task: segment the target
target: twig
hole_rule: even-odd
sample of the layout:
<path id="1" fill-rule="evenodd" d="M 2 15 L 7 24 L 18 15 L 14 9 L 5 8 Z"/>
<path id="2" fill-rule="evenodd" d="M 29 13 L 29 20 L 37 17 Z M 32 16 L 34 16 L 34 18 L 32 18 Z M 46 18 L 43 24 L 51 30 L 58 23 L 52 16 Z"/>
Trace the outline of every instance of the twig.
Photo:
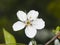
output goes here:
<path id="1" fill-rule="evenodd" d="M 60 34 L 60 31 L 58 34 L 54 36 L 51 40 L 50 40 L 44 45 L 48 45 L 57 38 Z"/>

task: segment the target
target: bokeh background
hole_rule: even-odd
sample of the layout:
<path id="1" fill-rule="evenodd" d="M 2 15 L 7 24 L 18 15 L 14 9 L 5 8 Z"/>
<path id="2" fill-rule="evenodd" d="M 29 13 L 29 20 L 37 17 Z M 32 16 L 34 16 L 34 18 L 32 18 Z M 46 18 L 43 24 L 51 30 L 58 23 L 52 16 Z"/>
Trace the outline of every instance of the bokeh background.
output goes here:
<path id="1" fill-rule="evenodd" d="M 13 31 L 12 26 L 14 22 L 18 21 L 18 19 L 16 15 L 16 13 L 18 10 L 22 10 L 25 11 L 27 14 L 30 10 L 35 10 L 39 12 L 39 18 L 42 18 L 45 22 L 46 25 L 45 25 L 45 28 L 43 30 L 45 30 L 45 31 L 38 31 L 38 34 L 36 35 L 36 38 L 35 38 L 37 40 L 37 42 L 39 42 L 39 43 L 44 43 L 47 42 L 48 40 L 51 39 L 53 36 L 52 36 L 53 34 L 50 31 L 58 26 L 60 26 L 60 0 L 0 0 L 0 43 L 5 43 L 5 41 L 4 41 L 4 35 L 3 35 L 3 31 L 2 30 L 4 28 L 13 35 L 15 36 L 17 43 L 28 43 L 30 41 L 30 39 L 26 37 L 25 33 L 24 33 L 24 30 L 15 32 Z M 47 36 L 45 36 L 45 38 L 43 38 L 44 40 L 40 40 L 41 37 L 44 36 L 44 34 L 46 34 Z M 51 37 L 50 39 L 48 35 L 50 35 Z M 43 32 L 43 33 L 40 33 L 40 32 Z M 48 33 L 50 32 L 51 34 Z M 42 36 L 39 35 L 41 34 Z M 46 31 L 46 30 L 48 30 Z M 45 32 L 45 33 L 44 32 Z M 43 34 L 43 35 L 42 35 Z M 47 35 L 48 34 L 48 35 Z M 48 37 L 47 36 L 48 36 Z M 41 42 L 42 41 L 42 42 Z"/>

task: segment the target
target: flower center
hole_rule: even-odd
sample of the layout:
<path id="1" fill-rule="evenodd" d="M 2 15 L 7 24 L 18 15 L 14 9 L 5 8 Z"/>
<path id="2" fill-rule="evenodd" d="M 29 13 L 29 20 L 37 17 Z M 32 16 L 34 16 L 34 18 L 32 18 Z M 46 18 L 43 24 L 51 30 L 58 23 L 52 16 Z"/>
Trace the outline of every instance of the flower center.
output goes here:
<path id="1" fill-rule="evenodd" d="M 28 20 L 27 19 L 26 25 L 31 25 L 31 22 Z"/>

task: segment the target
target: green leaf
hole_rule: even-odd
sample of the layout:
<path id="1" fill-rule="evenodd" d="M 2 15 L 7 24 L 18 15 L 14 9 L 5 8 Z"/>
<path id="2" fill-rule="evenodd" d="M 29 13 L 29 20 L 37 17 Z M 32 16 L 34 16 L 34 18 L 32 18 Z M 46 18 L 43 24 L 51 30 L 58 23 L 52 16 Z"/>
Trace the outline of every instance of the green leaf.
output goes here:
<path id="1" fill-rule="evenodd" d="M 8 45 L 16 45 L 16 41 L 13 35 L 9 33 L 9 32 L 4 29 L 6 28 L 3 28 L 4 37 L 5 39 L 5 43 Z"/>
<path id="2" fill-rule="evenodd" d="M 56 34 L 59 32 L 60 28 L 58 25 L 56 29 Z"/>
<path id="3" fill-rule="evenodd" d="M 58 32 L 60 29 L 60 27 L 58 25 L 56 29 Z"/>
<path id="4" fill-rule="evenodd" d="M 5 45 L 6 44 L 7 45 L 26 45 L 21 43 L 16 43 L 16 41 L 13 35 L 11 34 L 7 31 L 5 30 L 7 29 L 3 28 L 4 38 L 5 40 L 5 44 L 2 44 L 0 45 Z"/>
<path id="5" fill-rule="evenodd" d="M 58 25 L 55 30 L 52 30 L 52 32 L 56 34 L 60 31 L 60 27 Z"/>
<path id="6" fill-rule="evenodd" d="M 0 44 L 1 45 L 25 45 L 27 44 L 19 43 L 12 43 L 8 44 Z"/>

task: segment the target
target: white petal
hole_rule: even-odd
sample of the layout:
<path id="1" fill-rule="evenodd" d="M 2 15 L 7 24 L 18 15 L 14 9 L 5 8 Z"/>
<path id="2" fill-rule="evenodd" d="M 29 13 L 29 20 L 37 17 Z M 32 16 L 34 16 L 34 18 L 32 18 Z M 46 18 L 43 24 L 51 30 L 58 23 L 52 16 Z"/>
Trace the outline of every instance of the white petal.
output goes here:
<path id="1" fill-rule="evenodd" d="M 36 41 L 34 40 L 33 40 L 29 42 L 29 45 L 37 45 Z"/>
<path id="2" fill-rule="evenodd" d="M 27 15 L 29 20 L 35 20 L 37 18 L 39 13 L 37 12 L 39 11 L 31 10 Z"/>
<path id="3" fill-rule="evenodd" d="M 25 32 L 26 36 L 30 38 L 34 38 L 37 32 L 37 30 L 31 26 L 27 26 L 25 30 Z"/>
<path id="4" fill-rule="evenodd" d="M 25 12 L 21 11 L 18 11 L 17 14 L 18 19 L 22 21 L 26 21 L 27 20 L 27 16 Z"/>
<path id="5" fill-rule="evenodd" d="M 14 31 L 17 31 L 22 29 L 26 26 L 25 25 L 23 22 L 17 21 L 17 22 L 12 25 L 14 26 L 12 26 Z"/>
<path id="6" fill-rule="evenodd" d="M 59 40 L 57 38 L 54 42 L 54 45 L 60 45 Z"/>
<path id="7" fill-rule="evenodd" d="M 37 28 L 35 29 L 40 29 L 44 28 L 45 24 L 45 22 L 41 19 L 36 19 L 36 20 L 32 22 L 33 27 Z"/>

